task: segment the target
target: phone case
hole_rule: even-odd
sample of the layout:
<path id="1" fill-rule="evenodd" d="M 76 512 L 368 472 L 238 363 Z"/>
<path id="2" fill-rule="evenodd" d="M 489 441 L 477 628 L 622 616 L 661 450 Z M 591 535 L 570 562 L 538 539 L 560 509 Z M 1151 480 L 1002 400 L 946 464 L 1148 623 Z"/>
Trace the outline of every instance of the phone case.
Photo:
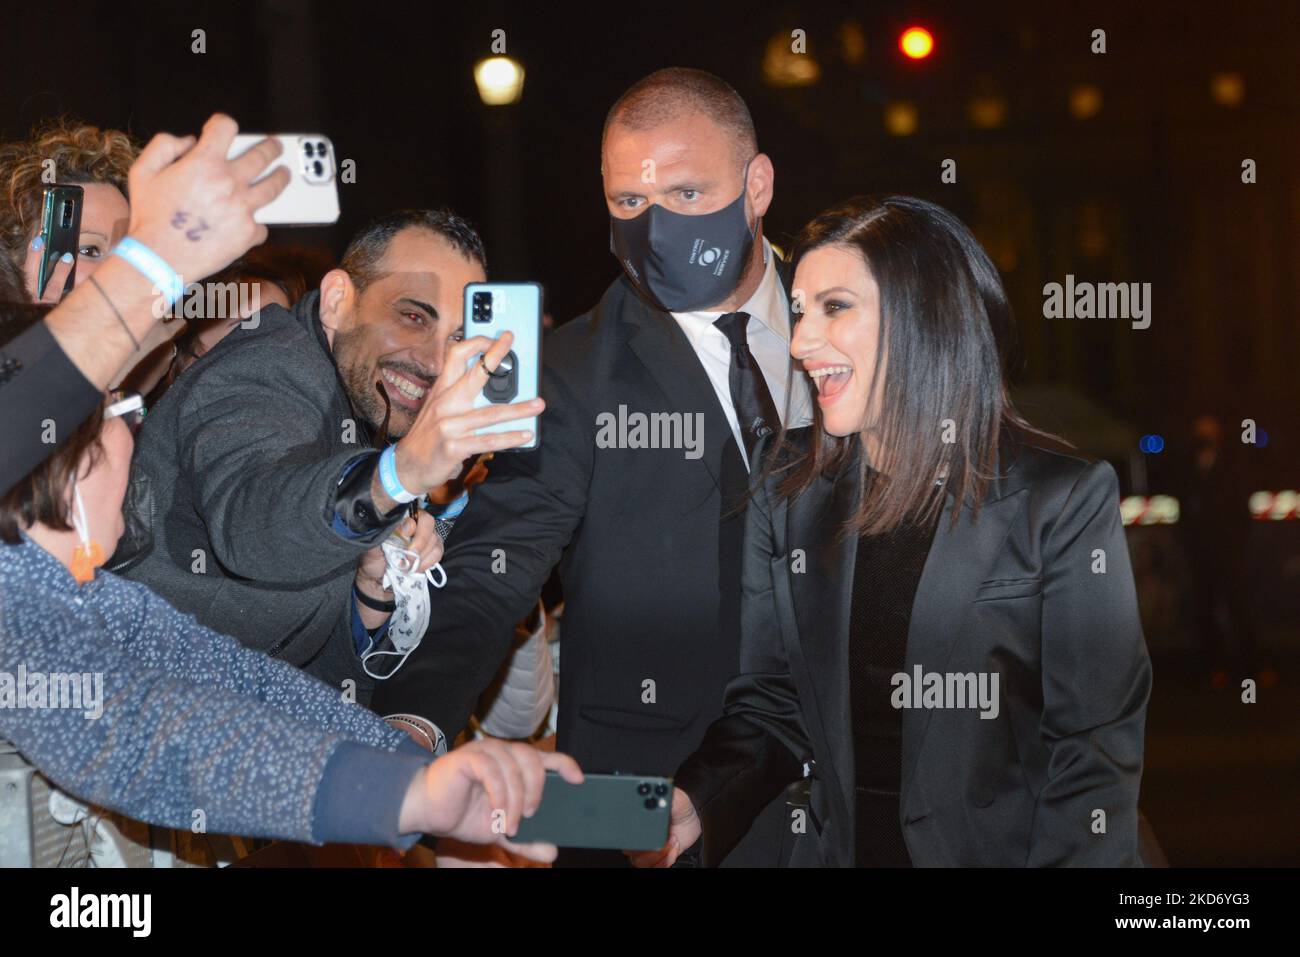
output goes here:
<path id="1" fill-rule="evenodd" d="M 38 269 L 38 296 L 43 296 L 50 276 L 58 260 L 66 253 L 77 255 L 79 247 L 81 214 L 84 197 L 84 187 L 73 185 L 57 185 L 46 188 L 43 195 L 41 236 L 44 242 Z M 75 280 L 76 264 L 75 260 L 67 278 L 63 294 L 72 289 Z"/>
<path id="2" fill-rule="evenodd" d="M 657 850 L 667 841 L 671 814 L 672 780 L 664 777 L 598 774 L 586 774 L 583 785 L 571 785 L 555 772 L 547 771 L 541 803 L 533 817 L 521 819 L 518 835 L 510 839 L 516 843 L 547 842 L 564 847 L 627 850 Z"/>
<path id="3" fill-rule="evenodd" d="M 464 334 L 467 338 L 482 335 L 495 339 L 507 330 L 513 333 L 514 339 L 510 352 L 475 401 L 475 408 L 504 403 L 516 403 L 536 398 L 539 393 L 541 366 L 541 286 L 536 283 L 470 283 L 465 287 Z M 501 423 L 478 430 L 482 434 L 528 429 L 534 433 L 531 444 L 504 451 L 526 451 L 537 448 L 540 441 L 539 417 L 534 416 Z M 470 368 L 480 360 L 476 354 L 469 361 Z"/>
<path id="4" fill-rule="evenodd" d="M 337 166 L 333 145 L 329 138 L 318 133 L 273 135 L 282 143 L 282 153 L 258 176 L 259 181 L 280 166 L 288 167 L 292 176 L 290 183 L 276 199 L 254 213 L 255 221 L 269 225 L 321 225 L 335 223 L 339 216 L 339 202 L 337 188 Z M 268 134 L 239 134 L 232 142 L 227 158 L 236 158 Z"/>

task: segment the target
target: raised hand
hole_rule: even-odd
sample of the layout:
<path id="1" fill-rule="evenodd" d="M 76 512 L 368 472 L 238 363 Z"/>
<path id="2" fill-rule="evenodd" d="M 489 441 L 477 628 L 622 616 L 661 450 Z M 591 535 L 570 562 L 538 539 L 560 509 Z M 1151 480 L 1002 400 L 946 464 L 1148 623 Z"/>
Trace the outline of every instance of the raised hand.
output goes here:
<path id="1" fill-rule="evenodd" d="M 205 123 L 200 137 L 178 137 L 163 133 L 156 135 L 143 150 L 129 173 L 131 209 L 127 235 L 137 239 L 163 258 L 188 284 L 212 274 L 267 238 L 267 227 L 254 221 L 254 212 L 274 199 L 290 182 L 290 171 L 283 167 L 256 183 L 252 183 L 283 150 L 278 140 L 265 139 L 234 160 L 225 158 L 239 127 L 231 117 L 216 113 Z"/>
<path id="2" fill-rule="evenodd" d="M 674 787 L 668 839 L 662 848 L 653 851 L 625 852 L 634 866 L 642 868 L 659 867 L 671 867 L 683 851 L 693 845 L 702 833 L 699 817 L 687 793 Z"/>
<path id="3" fill-rule="evenodd" d="M 542 399 L 474 409 L 474 401 L 488 380 L 490 370 L 495 370 L 510 349 L 513 337 L 508 331 L 495 341 L 482 336 L 465 339 L 450 348 L 442 371 L 407 434 L 396 444 L 395 463 L 399 482 L 410 492 L 418 494 L 437 487 L 459 475 L 466 460 L 479 454 L 520 446 L 532 440 L 532 431 L 522 430 L 476 435 L 476 430 L 499 423 L 539 415 L 545 407 Z M 470 358 L 481 352 L 484 358 L 467 369 Z"/>
<path id="4" fill-rule="evenodd" d="M 584 778 L 578 764 L 567 754 L 542 751 L 528 744 L 487 739 L 467 743 L 432 762 L 413 782 L 402 807 L 401 826 L 404 832 L 418 831 L 478 844 L 496 844 L 531 860 L 552 861 L 558 851 L 553 843 L 516 844 L 511 841 L 523 817 L 532 817 L 540 803 L 547 769 L 557 771 L 569 783 L 580 784 Z"/>

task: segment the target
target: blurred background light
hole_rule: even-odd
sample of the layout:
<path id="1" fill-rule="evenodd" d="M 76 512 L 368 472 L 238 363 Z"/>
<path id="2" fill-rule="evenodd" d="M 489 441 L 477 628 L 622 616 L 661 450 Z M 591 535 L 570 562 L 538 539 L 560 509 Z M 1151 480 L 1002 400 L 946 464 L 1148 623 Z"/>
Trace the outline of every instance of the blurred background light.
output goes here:
<path id="1" fill-rule="evenodd" d="M 1286 490 L 1276 491 L 1260 490 L 1251 494 L 1248 501 L 1248 507 L 1253 518 L 1262 521 L 1275 521 L 1294 520 L 1299 518 L 1300 496 L 1295 490 Z"/>
<path id="2" fill-rule="evenodd" d="M 1120 507 L 1122 524 L 1126 526 L 1137 525 L 1142 526 L 1159 524 L 1164 525 L 1178 524 L 1180 516 L 1180 504 L 1178 499 L 1169 495 L 1157 495 L 1149 496 L 1134 495 L 1125 497 L 1121 500 Z"/>
<path id="3" fill-rule="evenodd" d="M 902 53 L 910 59 L 919 60 L 926 58 L 934 51 L 934 39 L 932 34 L 923 27 L 913 26 L 903 31 L 899 40 L 899 47 Z"/>
<path id="4" fill-rule="evenodd" d="M 885 129 L 893 136 L 907 136 L 912 134 L 917 130 L 919 123 L 919 116 L 917 108 L 914 103 L 907 101 L 896 101 L 886 105 L 884 115 Z"/>
<path id="5" fill-rule="evenodd" d="M 867 47 L 867 42 L 865 33 L 859 21 L 855 20 L 847 20 L 839 27 L 838 34 L 842 58 L 847 65 L 855 67 L 862 65 L 866 61 Z"/>
<path id="6" fill-rule="evenodd" d="M 762 70 L 765 81 L 771 86 L 784 88 L 812 86 L 821 78 L 821 67 L 810 52 L 796 53 L 792 48 L 792 39 L 788 32 L 778 32 L 767 41 L 762 62 Z"/>
<path id="7" fill-rule="evenodd" d="M 1005 125 L 1007 113 L 1007 103 L 1004 97 L 996 95 L 982 95 L 973 98 L 968 105 L 968 117 L 971 125 L 978 129 L 989 130 L 1000 128 Z"/>
<path id="8" fill-rule="evenodd" d="M 1102 110 L 1102 95 L 1099 88 L 1091 84 L 1078 84 L 1071 88 L 1069 96 L 1069 107 L 1071 115 L 1076 119 L 1083 120 L 1096 116 Z"/>
<path id="9" fill-rule="evenodd" d="M 474 77 L 480 98 L 484 104 L 492 106 L 507 105 L 519 102 L 522 98 L 525 71 L 522 65 L 511 57 L 498 56 L 479 61 L 474 68 Z"/>
<path id="10" fill-rule="evenodd" d="M 1165 442 L 1162 436 L 1158 434 L 1143 435 L 1139 441 L 1139 447 L 1142 452 L 1150 454 L 1157 454 L 1163 451 L 1165 446 Z"/>
<path id="11" fill-rule="evenodd" d="M 1245 87 L 1244 80 L 1240 74 L 1234 71 L 1221 71 L 1212 75 L 1210 83 L 1210 91 L 1212 100 L 1217 104 L 1222 106 L 1233 107 L 1239 106 L 1244 99 Z"/>

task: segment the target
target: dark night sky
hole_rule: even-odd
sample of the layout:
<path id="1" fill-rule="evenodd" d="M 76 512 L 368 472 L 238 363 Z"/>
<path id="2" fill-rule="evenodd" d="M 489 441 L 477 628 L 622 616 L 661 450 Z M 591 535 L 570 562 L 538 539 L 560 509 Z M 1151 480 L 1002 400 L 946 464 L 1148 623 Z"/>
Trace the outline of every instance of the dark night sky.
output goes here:
<path id="1" fill-rule="evenodd" d="M 724 75 L 745 96 L 777 172 L 776 199 L 765 224 L 769 237 L 781 242 L 820 209 L 857 192 L 914 192 L 950 206 L 988 243 L 1002 236 L 1010 258 L 1000 262 L 1029 347 L 1023 375 L 1027 382 L 1070 385 L 1141 430 L 1176 430 L 1207 402 L 1229 418 L 1257 410 L 1294 464 L 1300 289 L 1293 266 L 1300 254 L 1300 180 L 1296 174 L 1299 24 L 1294 5 L 1238 4 L 1226 19 L 1222 5 L 1103 3 L 1081 5 L 904 3 L 618 4 L 567 9 L 563 4 L 316 3 L 288 0 L 246 4 L 125 2 L 6 10 L 0 134 L 18 137 L 39 118 L 63 112 L 137 134 L 193 131 L 214 109 L 229 112 L 250 132 L 317 130 L 332 136 L 339 156 L 356 160 L 357 182 L 342 187 L 343 216 L 336 228 L 295 234 L 337 252 L 364 220 L 397 206 L 449 205 L 483 225 L 495 278 L 540 279 L 560 323 L 588 308 L 616 273 L 599 182 L 599 134 L 605 111 L 626 85 L 662 65 L 698 66 Z M 1041 286 L 1069 272 L 1155 284 L 1155 323 L 1138 339 L 1113 326 L 1046 327 Z M 523 103 L 495 113 L 478 103 L 471 72 L 497 26 L 506 30 L 508 52 L 528 69 Z M 776 91 L 763 82 L 762 55 L 769 37 L 802 27 L 825 72 L 817 87 Z M 920 67 L 903 62 L 893 44 L 908 22 L 925 23 L 939 38 L 936 54 Z M 969 96 L 994 91 L 1009 102 L 1007 125 L 995 131 L 973 131 L 965 115 Z M 1236 111 L 1210 106 L 1208 77 L 1222 68 L 1243 74 L 1248 97 Z M 890 137 L 880 121 L 884 103 L 902 98 L 918 103 L 923 123 L 915 136 Z M 1082 217 L 1093 216 L 1108 232 L 1108 252 L 1097 262 L 1081 258 L 1072 242 Z M 1103 113 L 1082 125 L 1067 112 L 1069 88 L 1084 81 L 1104 91 Z M 840 61 L 835 31 L 851 15 L 867 37 L 867 56 L 857 68 Z M 1260 184 L 1243 192 L 1237 171 L 1242 155 L 1261 162 Z M 956 156 L 963 172 L 956 187 L 939 184 L 938 163 Z M 1098 25 L 1108 31 L 1108 54 L 1091 55 L 1088 34 Z M 196 27 L 207 31 L 205 55 L 189 51 Z"/>

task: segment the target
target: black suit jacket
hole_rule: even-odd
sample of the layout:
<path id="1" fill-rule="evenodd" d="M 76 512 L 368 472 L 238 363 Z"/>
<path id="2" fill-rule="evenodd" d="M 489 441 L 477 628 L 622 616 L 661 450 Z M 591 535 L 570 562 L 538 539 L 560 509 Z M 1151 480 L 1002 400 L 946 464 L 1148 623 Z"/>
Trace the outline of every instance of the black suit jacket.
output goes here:
<path id="1" fill-rule="evenodd" d="M 965 514 L 952 526 L 953 496 L 948 497 L 916 594 L 908 635 L 905 672 L 999 673 L 1000 713 L 990 721 L 974 710 L 904 710 L 902 721 L 901 825 L 915 866 L 1137 865 L 1138 796 L 1151 674 L 1117 502 L 1117 480 L 1110 465 L 1022 445 L 1003 449 L 1000 472 L 975 523 Z M 704 746 L 681 767 L 676 783 L 690 794 L 703 820 L 706 864 L 724 852 L 745 819 L 808 761 L 812 776 L 807 828 L 794 847 L 791 865 L 854 865 L 853 760 L 846 647 L 857 539 L 837 540 L 836 533 L 859 494 L 856 468 L 837 480 L 824 478 L 793 501 L 778 501 L 769 480 L 749 506 L 745 540 L 742 672 L 727 688 L 725 716 L 709 730 Z M 790 433 L 796 451 L 806 445 L 809 429 Z M 804 550 L 806 571 L 797 570 L 795 550 Z"/>
<path id="2" fill-rule="evenodd" d="M 42 320 L 50 307 L 21 303 L 0 303 L 0 406 L 5 412 L 0 418 L 0 495 L 6 494 L 32 471 L 42 464 L 95 410 L 103 400 L 103 393 L 89 382 L 63 351 Z"/>
<path id="3" fill-rule="evenodd" d="M 434 595 L 433 621 L 421 645 L 395 677 L 379 684 L 372 703 L 380 713 L 408 712 L 429 717 L 451 738 L 465 725 L 474 704 L 507 655 L 516 622 L 532 608 L 548 575 L 558 564 L 565 594 L 557 744 L 589 771 L 668 775 L 698 746 L 708 726 L 722 714 L 723 689 L 739 667 L 739 526 L 735 553 L 728 561 L 720 552 L 724 446 L 734 439 L 718 399 L 696 353 L 672 316 L 650 307 L 621 276 L 591 312 L 557 329 L 546 338 L 540 449 L 494 456 L 487 481 L 475 489 L 450 538 L 442 561 L 449 583 Z M 701 415 L 703 445 L 697 458 L 681 448 L 598 448 L 598 416 L 625 413 Z M 777 864 L 783 834 L 780 800 L 730 858 L 730 863 Z"/>
<path id="4" fill-rule="evenodd" d="M 319 326 L 319 292 L 312 291 L 289 311 L 272 304 L 260 311 L 257 326 L 235 329 L 176 381 L 149 414 L 137 438 L 126 512 L 130 535 L 124 537 L 109 565 L 115 572 L 145 584 L 202 623 L 294 665 L 336 687 L 352 680 L 358 701 L 366 704 L 373 681 L 361 669 L 351 629 L 352 590 L 358 556 L 385 539 L 392 525 L 349 540 L 331 528 L 338 477 L 345 465 L 372 447 L 367 425 L 353 410 Z"/>

